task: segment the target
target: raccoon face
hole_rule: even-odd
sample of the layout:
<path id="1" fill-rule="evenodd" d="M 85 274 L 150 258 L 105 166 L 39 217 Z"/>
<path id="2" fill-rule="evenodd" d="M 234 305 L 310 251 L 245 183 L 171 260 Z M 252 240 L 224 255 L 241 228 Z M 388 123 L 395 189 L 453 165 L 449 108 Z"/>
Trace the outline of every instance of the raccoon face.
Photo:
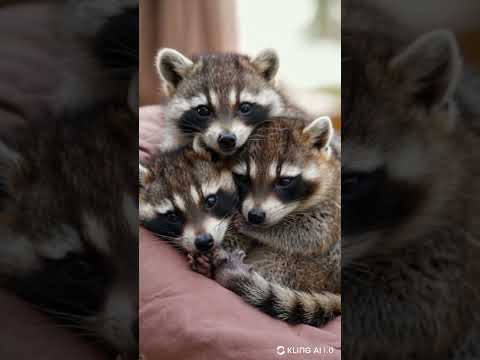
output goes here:
<path id="1" fill-rule="evenodd" d="M 212 163 L 208 155 L 195 153 L 192 149 L 182 149 L 172 153 L 165 153 L 153 158 L 146 164 L 140 166 L 140 219 L 143 225 L 149 230 L 189 253 L 206 252 L 221 244 L 230 223 L 230 218 L 237 205 L 237 194 L 234 182 L 230 172 Z"/>
<path id="2" fill-rule="evenodd" d="M 345 83 L 351 84 L 342 94 L 343 117 L 342 130 L 342 215 L 343 253 L 345 261 L 361 256 L 367 248 L 380 241 L 385 249 L 386 238 L 393 242 L 394 235 L 401 233 L 403 238 L 418 236 L 418 229 L 438 222 L 438 213 L 448 207 L 445 202 L 452 190 L 458 187 L 461 160 L 456 158 L 461 153 L 459 149 L 466 140 L 461 138 L 456 130 L 456 106 L 453 99 L 460 71 L 460 64 L 457 47 L 452 35 L 444 31 L 437 31 L 422 36 L 411 44 L 403 48 L 389 39 L 367 36 L 359 40 L 358 34 L 344 37 L 342 52 L 346 58 L 342 71 Z"/>
<path id="3" fill-rule="evenodd" d="M 238 54 L 217 54 L 200 56 L 191 60 L 172 49 L 164 49 L 159 52 L 156 62 L 158 72 L 171 98 L 165 109 L 165 117 L 168 123 L 174 123 L 183 134 L 194 139 L 215 152 L 224 156 L 232 155 L 243 146 L 255 128 L 270 117 L 281 115 L 284 111 L 285 106 L 283 98 L 273 84 L 274 77 L 278 69 L 278 56 L 273 50 L 265 50 L 253 59 Z"/>
<path id="4" fill-rule="evenodd" d="M 329 117 L 322 117 L 315 120 L 306 126 L 303 121 L 278 119 L 259 128 L 255 134 L 255 139 L 249 143 L 241 159 L 232 169 L 238 186 L 241 199 L 241 212 L 248 225 L 269 227 L 280 222 L 293 212 L 304 210 L 320 202 L 334 178 L 334 171 L 330 161 L 331 155 L 329 146 L 333 132 Z"/>
<path id="5" fill-rule="evenodd" d="M 102 342 L 108 350 L 117 353 L 133 353 L 137 350 L 138 288 L 138 233 L 136 217 L 137 211 L 134 192 L 119 193 L 115 192 L 102 192 L 109 201 L 105 203 L 94 201 L 88 191 L 99 185 L 95 179 L 92 183 L 90 168 L 87 175 L 73 174 L 75 166 L 62 168 L 61 156 L 44 159 L 41 151 L 33 149 L 27 154 L 17 152 L 0 140 L 0 248 L 0 282 L 36 307 L 69 327 L 81 330 L 82 334 Z M 32 153 L 36 153 L 38 162 L 33 160 Z"/>

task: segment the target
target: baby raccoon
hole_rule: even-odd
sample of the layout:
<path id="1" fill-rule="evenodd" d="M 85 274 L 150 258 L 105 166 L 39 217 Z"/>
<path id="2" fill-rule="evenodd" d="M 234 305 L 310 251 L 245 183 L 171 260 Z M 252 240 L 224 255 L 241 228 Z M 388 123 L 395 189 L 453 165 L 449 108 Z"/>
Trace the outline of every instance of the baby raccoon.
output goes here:
<path id="1" fill-rule="evenodd" d="M 59 119 L 40 120 L 23 127 L 14 129 L 0 128 L 0 284 L 69 328 L 76 329 L 89 340 L 104 344 L 108 353 L 135 356 L 138 350 L 138 231 L 136 198 L 137 194 L 136 180 L 130 175 L 136 171 L 136 154 L 137 140 L 133 135 L 137 130 L 137 120 L 127 109 L 114 107 L 107 110 L 95 110 L 63 116 Z"/>
<path id="2" fill-rule="evenodd" d="M 304 120 L 280 119 L 266 123 L 259 128 L 233 167 L 233 172 L 239 188 L 241 217 L 235 220 L 235 228 L 240 235 L 233 233 L 227 234 L 225 247 L 235 247 L 239 235 L 243 243 L 246 237 L 252 239 L 246 251 L 246 265 L 242 263 L 243 253 L 237 250 L 227 254 L 218 251 L 213 258 L 214 276 L 217 281 L 242 297 L 249 303 L 274 317 L 293 323 L 301 323 L 320 326 L 341 313 L 340 280 L 340 150 L 328 117 L 321 117 L 308 124 Z"/>
<path id="3" fill-rule="evenodd" d="M 454 35 L 444 30 L 436 30 L 414 38 L 404 37 L 408 29 L 387 34 L 345 28 L 342 23 L 342 77 L 348 85 L 342 95 L 343 116 L 342 131 L 344 138 L 342 157 L 343 296 L 347 304 L 343 317 L 343 354 L 345 359 L 393 358 L 398 359 L 459 358 L 479 359 L 480 349 L 478 339 L 479 320 L 477 288 L 480 270 L 478 266 L 480 225 L 479 150 L 480 88 L 467 77 Z M 471 352 L 468 356 L 458 354 L 469 347 Z M 376 16 L 369 23 L 377 24 Z"/>
<path id="4" fill-rule="evenodd" d="M 272 50 L 266 49 L 252 59 L 246 56 L 237 54 L 211 54 L 195 57 L 191 60 L 172 49 L 164 49 L 159 51 L 156 61 L 156 66 L 170 99 L 165 108 L 165 121 L 171 133 L 169 138 L 184 144 L 194 140 L 196 145 L 203 145 L 222 156 L 230 156 L 239 150 L 246 142 L 253 130 L 264 121 L 275 116 L 288 116 L 302 112 L 292 105 L 273 83 L 279 66 L 278 55 Z M 165 146 L 176 146 L 175 142 Z"/>
<path id="5" fill-rule="evenodd" d="M 210 156 L 207 152 L 196 153 L 190 145 L 173 151 L 154 155 L 144 164 L 139 164 L 139 182 L 140 186 L 139 201 L 139 215 L 141 223 L 149 230 L 170 242 L 178 248 L 194 255 L 206 252 L 221 244 L 230 223 L 230 217 L 236 208 L 238 197 L 234 181 L 231 173 L 217 164 L 211 162 Z"/>

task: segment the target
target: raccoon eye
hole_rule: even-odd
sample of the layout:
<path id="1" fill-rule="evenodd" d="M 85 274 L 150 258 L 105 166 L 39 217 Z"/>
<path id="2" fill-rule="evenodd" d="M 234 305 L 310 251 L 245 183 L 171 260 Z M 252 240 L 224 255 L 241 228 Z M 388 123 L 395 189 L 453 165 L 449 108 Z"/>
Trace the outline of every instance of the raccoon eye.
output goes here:
<path id="1" fill-rule="evenodd" d="M 211 114 L 210 110 L 207 106 L 203 105 L 201 105 L 197 107 L 196 110 L 199 116 L 200 115 L 202 117 L 207 117 Z"/>
<path id="2" fill-rule="evenodd" d="M 244 115 L 246 115 L 250 113 L 252 108 L 252 104 L 247 102 L 244 102 L 240 104 L 239 109 L 240 113 Z"/>
<path id="3" fill-rule="evenodd" d="M 215 195 L 209 195 L 205 200 L 205 205 L 207 209 L 213 208 L 217 203 L 217 196 Z"/>
<path id="4" fill-rule="evenodd" d="M 173 211 L 170 211 L 166 213 L 165 216 L 170 223 L 179 223 L 180 221 L 180 217 L 177 213 Z"/>
<path id="5" fill-rule="evenodd" d="M 283 188 L 287 187 L 293 183 L 294 179 L 293 177 L 282 177 L 278 179 L 276 183 L 277 186 Z"/>

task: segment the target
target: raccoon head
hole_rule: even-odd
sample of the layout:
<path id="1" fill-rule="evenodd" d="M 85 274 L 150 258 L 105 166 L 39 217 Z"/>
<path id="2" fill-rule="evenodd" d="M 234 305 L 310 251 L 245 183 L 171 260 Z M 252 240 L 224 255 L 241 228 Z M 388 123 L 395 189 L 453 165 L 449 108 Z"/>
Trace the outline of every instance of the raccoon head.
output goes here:
<path id="1" fill-rule="evenodd" d="M 306 125 L 304 121 L 289 119 L 279 119 L 262 125 L 257 131 L 239 160 L 232 169 L 238 186 L 241 200 L 241 212 L 246 222 L 250 225 L 258 227 L 269 227 L 280 222 L 295 212 L 302 211 L 319 204 L 328 192 L 334 181 L 338 180 L 338 166 L 333 165 L 334 161 L 330 147 L 333 131 L 330 119 L 326 117 L 321 117 Z"/>
<path id="2" fill-rule="evenodd" d="M 230 223 L 230 218 L 236 208 L 237 200 L 237 192 L 231 173 L 217 164 L 212 163 L 208 154 L 204 153 L 197 153 L 190 148 L 184 148 L 173 152 L 159 154 L 152 157 L 147 163 L 139 165 L 140 185 L 139 214 L 141 223 L 149 230 L 167 240 L 177 247 L 189 253 L 196 253 L 209 251 L 221 244 Z"/>
<path id="3" fill-rule="evenodd" d="M 254 58 L 236 54 L 212 54 L 199 56 L 190 60 L 173 49 L 162 49 L 158 54 L 156 61 L 157 70 L 171 98 L 165 109 L 165 117 L 168 123 L 173 123 L 184 136 L 195 138 L 208 148 L 224 156 L 232 155 L 243 146 L 256 126 L 271 117 L 281 115 L 285 109 L 285 99 L 275 87 L 273 82 L 279 65 L 277 53 L 270 49 L 264 50 Z"/>
<path id="4" fill-rule="evenodd" d="M 98 184 L 97 180 L 90 181 L 92 169 L 85 170 L 85 176 L 73 175 L 75 164 L 70 168 L 61 166 L 61 159 L 65 153 L 58 148 L 59 157 L 43 158 L 43 150 L 33 145 L 31 151 L 20 151 L 0 140 L 0 283 L 31 304 L 70 328 L 77 329 L 89 339 L 105 344 L 107 350 L 113 353 L 133 353 L 137 352 L 138 332 L 138 244 L 137 211 L 134 193 L 103 193 L 108 202 L 96 201 L 88 192 Z"/>
<path id="5" fill-rule="evenodd" d="M 342 69 L 343 81 L 349 85 L 342 93 L 342 135 L 343 139 L 342 160 L 342 231 L 345 260 L 359 258 L 375 248 L 385 249 L 394 243 L 396 234 L 404 240 L 417 237 L 421 228 L 428 228 L 429 224 L 439 224 L 438 213 L 452 207 L 445 202 L 457 186 L 462 160 L 457 158 L 463 152 L 459 149 L 469 140 L 458 132 L 458 110 L 454 98 L 460 77 L 461 63 L 457 46 L 452 34 L 445 31 L 436 31 L 421 36 L 410 44 L 385 36 L 369 34 L 344 34 L 342 41 L 342 53 L 345 58 Z"/>

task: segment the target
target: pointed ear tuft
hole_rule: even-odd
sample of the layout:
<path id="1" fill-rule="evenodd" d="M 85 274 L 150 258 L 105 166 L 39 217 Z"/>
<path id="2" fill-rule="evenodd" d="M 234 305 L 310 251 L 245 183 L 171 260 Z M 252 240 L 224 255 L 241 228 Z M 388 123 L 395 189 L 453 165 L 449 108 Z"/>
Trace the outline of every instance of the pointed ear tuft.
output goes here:
<path id="1" fill-rule="evenodd" d="M 260 75 L 268 81 L 274 80 L 279 68 L 279 59 L 278 55 L 276 51 L 272 49 L 265 49 L 260 52 L 251 62 Z"/>
<path id="2" fill-rule="evenodd" d="M 322 116 L 312 121 L 309 125 L 304 128 L 303 133 L 308 135 L 313 141 L 314 146 L 320 150 L 324 149 L 328 147 L 331 141 L 334 132 L 330 118 L 327 116 Z"/>
<path id="3" fill-rule="evenodd" d="M 192 61 L 177 51 L 169 48 L 163 48 L 158 53 L 155 62 L 155 66 L 160 77 L 165 83 L 169 93 L 173 92 L 186 75 L 193 65 Z"/>
<path id="4" fill-rule="evenodd" d="M 454 36 L 450 31 L 444 30 L 436 30 L 423 35 L 416 40 L 398 55 L 393 58 L 389 65 L 390 69 L 401 74 L 402 78 L 406 81 L 414 96 L 421 102 L 430 107 L 445 103 L 452 95 L 457 87 L 461 73 L 462 63 L 457 43 Z"/>

